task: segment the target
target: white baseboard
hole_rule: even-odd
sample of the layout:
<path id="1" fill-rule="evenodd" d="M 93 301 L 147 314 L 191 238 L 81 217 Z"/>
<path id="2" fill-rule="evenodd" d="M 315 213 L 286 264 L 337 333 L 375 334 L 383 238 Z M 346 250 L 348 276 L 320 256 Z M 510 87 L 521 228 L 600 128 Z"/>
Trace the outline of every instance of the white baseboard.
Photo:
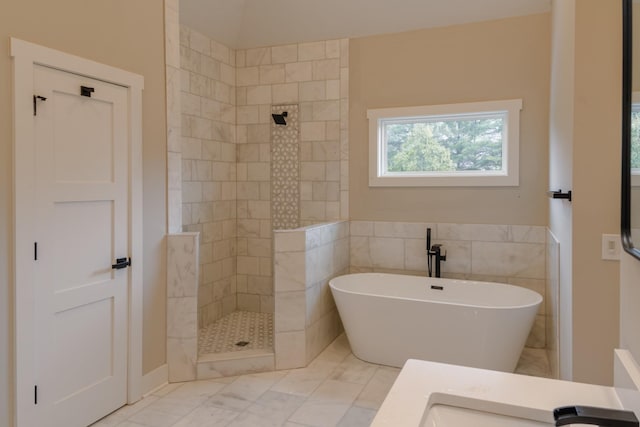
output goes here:
<path id="1" fill-rule="evenodd" d="M 144 397 L 154 392 L 160 388 L 168 384 L 168 365 L 164 364 L 144 375 L 142 379 L 142 393 Z"/>

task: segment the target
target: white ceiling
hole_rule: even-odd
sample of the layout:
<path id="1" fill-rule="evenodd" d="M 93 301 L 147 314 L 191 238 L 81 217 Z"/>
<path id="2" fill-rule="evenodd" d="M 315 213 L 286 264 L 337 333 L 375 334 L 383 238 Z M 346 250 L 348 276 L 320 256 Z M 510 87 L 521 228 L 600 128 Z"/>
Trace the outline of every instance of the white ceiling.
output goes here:
<path id="1" fill-rule="evenodd" d="M 551 0 L 314 0 L 180 0 L 180 22 L 232 48 L 245 48 L 286 44 L 300 42 L 356 37 L 421 29 L 547 12 L 550 8 Z"/>

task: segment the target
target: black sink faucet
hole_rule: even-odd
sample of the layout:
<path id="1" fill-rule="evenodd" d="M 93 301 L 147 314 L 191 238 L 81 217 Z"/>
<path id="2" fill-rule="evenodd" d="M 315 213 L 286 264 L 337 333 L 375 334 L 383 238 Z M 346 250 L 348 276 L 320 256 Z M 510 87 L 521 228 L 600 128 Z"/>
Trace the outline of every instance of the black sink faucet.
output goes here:
<path id="1" fill-rule="evenodd" d="M 635 427 L 639 426 L 638 420 L 632 411 L 619 410 L 607 408 L 601 408 L 585 406 L 567 406 L 554 409 L 553 413 L 556 424 L 556 426 L 560 426 L 572 424 L 588 424 L 606 427 Z"/>
<path id="2" fill-rule="evenodd" d="M 426 242 L 427 258 L 428 276 L 433 278 L 433 270 L 434 258 L 435 260 L 435 277 L 441 277 L 441 262 L 446 261 L 446 251 L 442 255 L 442 244 L 437 244 L 431 245 L 431 228 L 427 228 L 426 233 Z"/>

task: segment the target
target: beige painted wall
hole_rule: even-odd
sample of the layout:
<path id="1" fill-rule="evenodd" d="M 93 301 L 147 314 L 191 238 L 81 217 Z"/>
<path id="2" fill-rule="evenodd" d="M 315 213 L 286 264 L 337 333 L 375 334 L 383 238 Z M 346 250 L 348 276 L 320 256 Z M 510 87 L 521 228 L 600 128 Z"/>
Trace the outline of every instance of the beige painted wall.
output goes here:
<path id="1" fill-rule="evenodd" d="M 621 91 L 622 40 L 621 29 L 621 2 L 604 2 L 597 0 L 576 0 L 575 86 L 573 180 L 575 195 L 573 206 L 573 350 L 574 357 L 573 376 L 574 381 L 611 384 L 613 376 L 613 349 L 618 346 L 619 298 L 619 262 L 601 260 L 601 234 L 606 233 L 619 233 L 620 223 Z"/>
<path id="2" fill-rule="evenodd" d="M 165 259 L 164 236 L 166 232 L 166 145 L 163 4 L 159 2 L 116 0 L 105 2 L 89 2 L 82 0 L 61 0 L 53 2 L 44 0 L 26 0 L 16 1 L 0 0 L 0 119 L 0 426 L 12 426 L 13 335 L 12 235 L 12 196 L 13 180 L 12 162 L 11 63 L 9 52 L 9 37 L 12 36 L 94 60 L 143 75 L 145 79 L 143 98 L 144 226 L 144 340 L 143 369 L 145 373 L 165 363 Z"/>
<path id="3" fill-rule="evenodd" d="M 350 50 L 350 199 L 351 219 L 362 220 L 419 221 L 470 223 L 547 225 L 548 118 L 550 50 L 550 14 L 532 16 L 386 35 L 352 39 Z M 454 103 L 514 98 L 522 98 L 520 153 L 520 187 L 474 188 L 368 188 L 368 126 L 366 109 L 377 108 Z"/>

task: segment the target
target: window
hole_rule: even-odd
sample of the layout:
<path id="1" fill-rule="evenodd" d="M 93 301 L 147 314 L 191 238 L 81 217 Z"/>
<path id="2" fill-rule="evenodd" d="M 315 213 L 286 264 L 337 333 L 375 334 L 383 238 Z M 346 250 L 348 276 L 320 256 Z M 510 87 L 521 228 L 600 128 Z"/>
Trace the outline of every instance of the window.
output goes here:
<path id="1" fill-rule="evenodd" d="M 522 100 L 497 101 L 401 108 L 378 109 L 368 110 L 370 149 L 370 186 L 518 186 L 519 126 L 519 112 L 522 107 Z"/>

